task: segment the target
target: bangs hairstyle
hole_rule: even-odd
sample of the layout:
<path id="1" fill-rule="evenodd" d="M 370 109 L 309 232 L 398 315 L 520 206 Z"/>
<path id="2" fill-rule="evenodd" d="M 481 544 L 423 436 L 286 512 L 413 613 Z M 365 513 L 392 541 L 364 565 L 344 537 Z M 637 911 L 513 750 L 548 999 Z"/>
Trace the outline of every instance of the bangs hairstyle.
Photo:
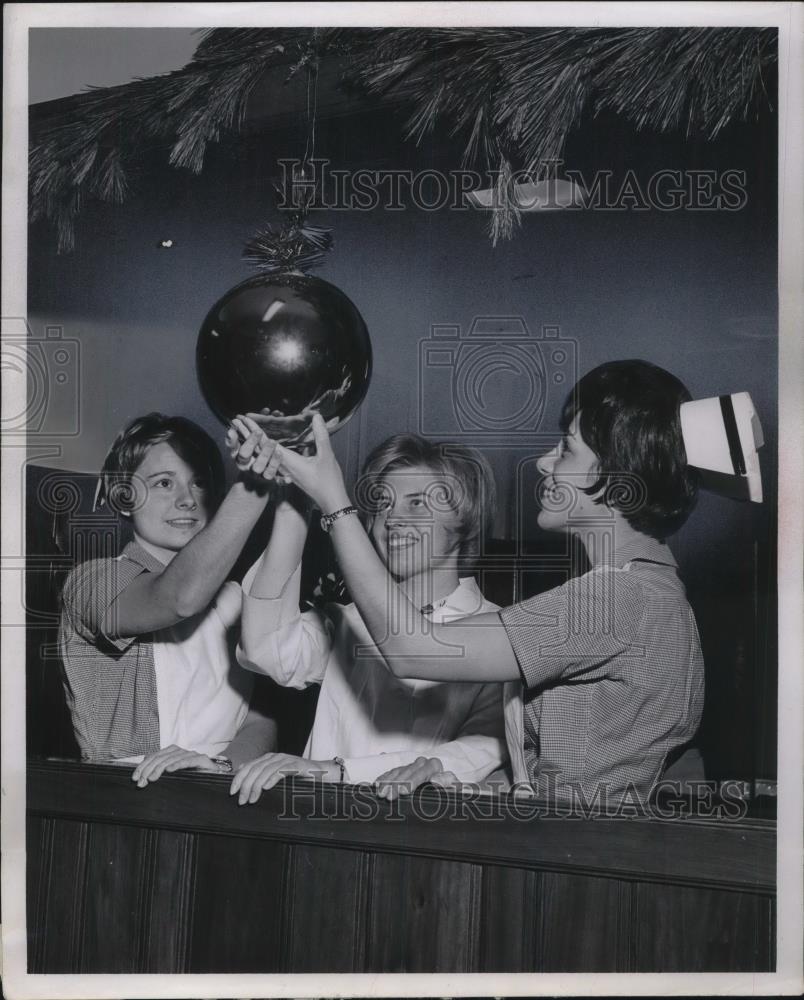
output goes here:
<path id="1" fill-rule="evenodd" d="M 687 465 L 679 414 L 681 404 L 692 398 L 680 379 L 652 364 L 638 359 L 603 364 L 583 376 L 565 402 L 560 421 L 562 432 L 567 432 L 575 416 L 579 414 L 579 429 L 584 441 L 597 455 L 600 465 L 600 476 L 596 483 L 584 491 L 591 495 L 603 491 L 596 501 L 621 511 L 630 525 L 642 533 L 661 540 L 677 531 L 687 519 L 695 504 L 698 485 L 698 474 Z"/>
<path id="2" fill-rule="evenodd" d="M 460 554 L 464 555 L 478 551 L 480 537 L 490 529 L 496 510 L 496 485 L 490 465 L 483 455 L 473 449 L 463 446 L 428 441 L 416 435 L 401 434 L 392 436 L 375 448 L 366 459 L 357 489 L 357 501 L 364 514 L 372 518 L 378 511 L 378 501 L 383 481 L 388 474 L 399 469 L 422 467 L 433 472 L 435 478 L 443 477 L 447 485 L 446 491 L 439 490 L 434 496 L 435 501 L 454 510 L 459 522 L 455 530 Z"/>
<path id="3" fill-rule="evenodd" d="M 119 512 L 130 512 L 134 499 L 134 493 L 131 487 L 132 477 L 152 445 L 166 441 L 181 459 L 193 470 L 208 490 L 210 511 L 214 511 L 222 500 L 225 484 L 224 464 L 219 449 L 211 437 L 198 425 L 183 417 L 170 417 L 154 412 L 135 419 L 121 431 L 109 450 L 101 471 L 95 502 L 96 509 L 105 504 Z"/>

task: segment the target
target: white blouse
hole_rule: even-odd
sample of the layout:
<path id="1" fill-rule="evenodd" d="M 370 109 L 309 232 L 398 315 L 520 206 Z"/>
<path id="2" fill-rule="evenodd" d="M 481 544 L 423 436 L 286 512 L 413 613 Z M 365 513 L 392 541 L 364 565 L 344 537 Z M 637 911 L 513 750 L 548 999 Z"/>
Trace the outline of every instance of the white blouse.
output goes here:
<path id="1" fill-rule="evenodd" d="M 439 757 L 445 771 L 452 771 L 461 782 L 479 782 L 501 766 L 506 757 L 501 684 L 452 683 L 396 678 L 385 666 L 355 605 L 328 605 L 325 610 L 298 611 L 300 568 L 293 573 L 278 599 L 258 599 L 249 594 L 256 567 L 243 580 L 244 619 L 248 616 L 247 652 L 240 643 L 236 658 L 247 669 L 267 675 L 283 686 L 302 688 L 314 683 L 321 684 L 316 716 L 303 756 L 316 760 L 330 760 L 336 755 L 344 757 L 350 783 L 370 782 L 389 769 L 411 763 L 420 755 Z M 497 606 L 485 600 L 473 578 L 463 578 L 453 593 L 431 615 L 432 621 L 441 622 L 497 610 Z"/>

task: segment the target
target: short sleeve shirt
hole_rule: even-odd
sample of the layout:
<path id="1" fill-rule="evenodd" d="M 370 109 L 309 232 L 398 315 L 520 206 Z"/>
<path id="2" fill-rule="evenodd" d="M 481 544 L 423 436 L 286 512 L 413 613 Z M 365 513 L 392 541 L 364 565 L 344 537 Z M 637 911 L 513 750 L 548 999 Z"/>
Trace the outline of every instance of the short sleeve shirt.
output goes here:
<path id="1" fill-rule="evenodd" d="M 557 799 L 584 797 L 585 801 L 615 803 L 635 793 L 646 801 L 670 750 L 690 740 L 697 730 L 703 707 L 704 679 L 703 661 L 696 624 L 668 546 L 646 539 L 644 544 L 620 556 L 613 565 L 605 565 L 548 592 L 501 611 L 501 618 L 519 663 L 526 689 L 524 711 L 525 757 L 530 780 L 539 795 Z"/>
<path id="2" fill-rule="evenodd" d="M 207 610 L 166 629 L 133 637 L 119 637 L 116 632 L 114 615 L 116 598 L 142 572 L 162 572 L 165 566 L 134 542 L 116 559 L 88 561 L 75 569 L 64 586 L 60 641 L 67 693 L 74 729 L 83 759 L 93 761 L 134 758 L 173 743 L 210 755 L 220 753 L 232 741 L 247 713 L 254 678 L 237 665 L 228 647 L 227 630 L 240 617 L 241 589 L 235 582 L 225 583 Z"/>

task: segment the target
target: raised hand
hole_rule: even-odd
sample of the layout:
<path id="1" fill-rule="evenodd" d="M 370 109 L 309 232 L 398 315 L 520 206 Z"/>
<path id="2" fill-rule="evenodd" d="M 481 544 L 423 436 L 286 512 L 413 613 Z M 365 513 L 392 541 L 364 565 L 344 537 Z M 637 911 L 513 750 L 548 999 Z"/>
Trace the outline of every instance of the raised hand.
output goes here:
<path id="1" fill-rule="evenodd" d="M 280 446 L 266 435 L 264 431 L 248 417 L 234 417 L 226 436 L 226 444 L 240 472 L 251 472 L 254 476 L 269 480 L 275 479 L 280 461 Z"/>
<path id="2" fill-rule="evenodd" d="M 344 484 L 342 472 L 332 449 L 327 426 L 319 413 L 312 417 L 312 428 L 315 451 L 312 455 L 298 454 L 270 439 L 250 416 L 236 417 L 232 425 L 238 437 L 239 443 L 236 459 L 239 467 L 246 468 L 268 480 L 275 479 L 280 476 L 294 483 L 304 492 L 327 514 L 350 503 Z M 269 452 L 269 456 L 264 462 L 255 458 Z"/>
<path id="3" fill-rule="evenodd" d="M 283 448 L 280 468 L 292 478 L 293 482 L 311 498 L 324 513 L 329 513 L 351 504 L 345 488 L 342 471 L 332 448 L 328 428 L 321 416 L 317 413 L 312 420 L 312 427 L 315 453 L 308 456 L 298 455 Z"/>

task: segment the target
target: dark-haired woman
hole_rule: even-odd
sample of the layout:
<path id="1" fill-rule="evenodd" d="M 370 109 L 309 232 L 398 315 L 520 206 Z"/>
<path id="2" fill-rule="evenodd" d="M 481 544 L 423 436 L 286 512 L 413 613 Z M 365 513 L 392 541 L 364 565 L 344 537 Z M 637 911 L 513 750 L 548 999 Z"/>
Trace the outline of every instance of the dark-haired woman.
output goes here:
<path id="1" fill-rule="evenodd" d="M 59 639 L 67 698 L 81 755 L 86 762 L 134 762 L 133 780 L 141 787 L 168 772 L 186 768 L 228 772 L 275 746 L 275 721 L 249 708 L 253 679 L 234 662 L 229 632 L 239 619 L 241 602 L 239 585 L 225 580 L 266 503 L 266 488 L 251 474 L 242 474 L 224 497 L 224 467 L 217 446 L 201 428 L 186 419 L 153 413 L 131 422 L 113 443 L 101 473 L 98 499 L 131 523 L 134 538 L 117 558 L 90 560 L 73 569 L 63 589 Z M 261 473 L 267 460 L 257 460 L 253 473 Z"/>

